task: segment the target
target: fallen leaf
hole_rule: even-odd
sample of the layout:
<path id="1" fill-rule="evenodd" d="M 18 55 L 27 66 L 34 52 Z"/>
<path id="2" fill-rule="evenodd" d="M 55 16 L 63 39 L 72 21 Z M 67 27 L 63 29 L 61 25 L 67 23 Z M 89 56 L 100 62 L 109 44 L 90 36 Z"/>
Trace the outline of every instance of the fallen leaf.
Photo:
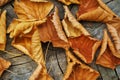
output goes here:
<path id="1" fill-rule="evenodd" d="M 9 2 L 10 1 L 12 0 L 0 0 L 0 6 L 2 6 Z"/>
<path id="2" fill-rule="evenodd" d="M 24 21 L 16 19 L 16 20 L 13 21 L 13 23 L 11 23 L 7 31 L 9 34 L 10 32 L 10 37 L 13 38 L 14 38 L 12 42 L 12 46 L 13 46 L 23 52 L 28 55 L 34 60 L 37 62 L 39 61 L 40 57 L 41 56 L 39 51 L 41 51 L 40 48 L 41 50 L 39 35 L 40 34 L 36 32 L 36 28 L 35 27 L 40 24 L 46 21 L 34 21 L 36 22 L 30 21 Z"/>
<path id="3" fill-rule="evenodd" d="M 107 67 L 113 69 L 118 65 L 120 64 L 120 57 L 119 58 L 115 56 L 120 56 L 120 53 L 120 52 L 117 51 L 114 46 L 107 33 L 107 31 L 104 31 L 104 35 L 101 48 L 99 55 L 97 59 L 96 64 L 99 64 L 105 67 Z"/>
<path id="4" fill-rule="evenodd" d="M 89 37 L 91 36 L 82 35 L 81 36 L 73 38 L 70 38 L 68 39 L 70 43 L 72 49 L 73 49 L 75 54 L 79 57 L 85 62 L 87 63 L 91 63 L 94 57 L 96 51 L 100 45 L 101 42 L 99 40 Z"/>
<path id="5" fill-rule="evenodd" d="M 98 72 L 84 64 L 83 64 L 74 57 L 71 52 L 67 50 L 66 52 L 68 64 L 66 72 L 64 75 L 63 80 L 96 80 L 98 78 L 99 74 Z"/>
<path id="6" fill-rule="evenodd" d="M 40 20 L 46 18 L 46 17 L 50 12 L 53 8 L 55 6 L 50 2 L 40 2 L 38 3 L 32 2 L 29 0 L 19 0 L 21 1 L 15 0 L 14 7 L 14 9 L 18 17 L 18 18 L 23 19 L 33 19 Z"/>
<path id="7" fill-rule="evenodd" d="M 29 1 L 36 2 L 49 2 L 46 0 L 31 0 Z"/>
<path id="8" fill-rule="evenodd" d="M 79 9 L 77 13 L 77 19 L 80 20 L 94 21 L 98 21 L 107 22 L 108 20 L 112 20 L 114 16 L 115 17 L 116 16 L 114 12 L 112 12 L 112 10 L 107 7 L 102 1 L 103 0 L 81 0 L 81 5 L 80 3 Z"/>
<path id="9" fill-rule="evenodd" d="M 81 0 L 81 5 L 79 7 L 79 11 L 78 9 L 77 16 L 78 20 L 82 20 L 91 21 L 103 22 L 107 24 L 109 32 L 111 33 L 111 36 L 113 40 L 115 47 L 117 50 L 120 50 L 120 41 L 119 26 L 120 20 L 116 14 L 106 5 L 101 1 L 103 0 Z"/>
<path id="10" fill-rule="evenodd" d="M 38 29 L 36 28 L 35 27 L 42 22 L 45 22 L 43 21 L 38 21 L 38 23 L 36 22 L 37 23 L 33 23 L 33 21 L 28 21 L 16 20 L 16 21 L 18 21 L 19 22 L 15 22 L 15 21 L 14 19 L 13 23 L 14 21 L 14 23 L 9 26 L 8 31 L 9 32 L 10 32 L 12 38 L 14 38 L 12 42 L 12 46 L 13 46 L 23 52 L 27 55 L 29 55 L 36 63 L 37 61 L 38 66 L 34 73 L 31 75 L 30 80 L 39 80 L 37 79 L 44 80 L 52 80 L 52 78 L 48 75 L 47 70 L 45 66 L 45 63 L 43 54 L 41 45 L 40 40 L 41 42 L 39 35 Z M 39 66 L 41 65 L 42 67 Z M 36 73 L 37 72 L 39 73 Z"/>
<path id="11" fill-rule="evenodd" d="M 40 38 L 42 42 L 48 42 L 46 41 L 52 42 L 53 46 L 56 47 L 63 47 L 64 48 L 69 46 L 68 41 L 65 35 L 63 29 L 62 31 L 62 27 L 59 16 L 58 15 L 58 10 L 56 7 L 55 10 L 54 14 L 48 17 L 46 22 L 42 24 L 39 26 L 38 26 Z"/>
<path id="12" fill-rule="evenodd" d="M 58 0 L 61 2 L 67 5 L 74 4 L 80 4 L 80 1 L 78 0 Z"/>
<path id="13" fill-rule="evenodd" d="M 114 42 L 115 46 L 118 51 L 120 51 L 120 18 L 115 18 L 107 22 L 107 27 L 111 35 Z"/>
<path id="14" fill-rule="evenodd" d="M 0 76 L 1 76 L 3 72 L 7 69 L 8 69 L 11 64 L 10 62 L 0 57 Z"/>
<path id="15" fill-rule="evenodd" d="M 65 15 L 63 20 L 62 21 L 63 27 L 68 38 L 69 36 L 69 38 L 72 37 L 77 37 L 83 34 L 86 35 L 90 35 L 86 29 L 80 24 L 72 14 L 68 8 L 67 6 L 64 6 L 65 11 Z"/>
<path id="16" fill-rule="evenodd" d="M 6 40 L 6 11 L 3 11 L 0 15 L 0 50 L 5 50 Z"/>

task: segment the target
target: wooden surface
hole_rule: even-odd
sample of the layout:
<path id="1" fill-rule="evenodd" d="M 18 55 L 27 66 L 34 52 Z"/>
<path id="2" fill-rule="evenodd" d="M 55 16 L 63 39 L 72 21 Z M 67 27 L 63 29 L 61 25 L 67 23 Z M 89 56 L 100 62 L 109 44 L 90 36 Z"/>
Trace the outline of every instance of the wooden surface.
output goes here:
<path id="1" fill-rule="evenodd" d="M 26 55 L 25 55 L 21 52 L 18 50 L 14 48 L 10 45 L 11 41 L 11 38 L 10 40 L 7 34 L 7 44 L 6 51 L 8 51 L 12 53 L 0 52 L 0 56 L 1 56 L 8 60 L 12 63 L 12 66 L 7 70 L 4 73 L 0 79 L 1 80 L 28 80 L 30 76 L 34 70 L 37 66 L 37 64 L 33 61 Z M 55 80 L 62 80 L 62 78 L 65 72 L 67 64 L 66 60 L 66 56 L 64 50 L 60 48 L 56 48 L 52 47 L 52 44 L 50 44 L 46 57 L 46 63 L 47 69 L 50 74 L 54 79 Z M 93 63 L 92 63 L 88 65 L 100 72 L 100 77 L 96 80 L 120 80 L 120 66 L 116 66 L 118 67 L 114 70 L 109 69 L 95 64 L 94 60 Z M 101 39 L 103 34 L 103 29 L 106 28 L 106 25 L 102 23 L 88 22 L 81 22 L 85 27 L 91 34 L 94 37 Z M 0 8 L 3 10 L 7 10 L 7 27 L 9 24 L 16 16 L 13 10 L 13 2 L 11 2 L 9 3 L 4 6 Z M 120 0 L 103 0 L 116 14 L 120 16 Z M 59 9 L 59 15 L 61 20 L 63 19 L 64 15 L 64 10 L 62 6 L 62 5 L 64 5 L 56 0 L 51 0 Z M 75 13 L 77 10 L 77 6 L 75 5 L 70 5 L 69 7 L 72 13 L 75 15 Z M 45 55 L 46 51 L 47 45 L 50 43 L 42 43 L 44 53 Z M 97 57 L 99 50 L 96 54 Z"/>

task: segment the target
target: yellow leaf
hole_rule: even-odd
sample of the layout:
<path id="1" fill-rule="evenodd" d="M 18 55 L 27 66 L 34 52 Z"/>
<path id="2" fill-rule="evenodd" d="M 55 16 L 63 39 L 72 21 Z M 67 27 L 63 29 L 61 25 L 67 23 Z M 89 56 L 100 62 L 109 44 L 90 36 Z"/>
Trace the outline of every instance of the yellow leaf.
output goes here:
<path id="1" fill-rule="evenodd" d="M 77 37 L 83 34 L 86 35 L 90 35 L 86 29 L 77 21 L 69 10 L 67 6 L 64 6 L 65 11 L 65 15 L 63 20 L 62 21 L 63 27 L 66 33 L 67 37 Z"/>
<path id="2" fill-rule="evenodd" d="M 18 17 L 18 18 L 23 19 L 33 19 L 40 20 L 46 18 L 46 17 L 50 12 L 54 6 L 51 2 L 43 2 L 35 3 L 37 2 L 32 2 L 29 0 L 19 0 L 21 1 L 15 0 L 14 7 L 16 13 Z"/>
<path id="3" fill-rule="evenodd" d="M 0 15 L 0 50 L 5 50 L 6 40 L 6 11 L 5 11 L 1 14 Z"/>

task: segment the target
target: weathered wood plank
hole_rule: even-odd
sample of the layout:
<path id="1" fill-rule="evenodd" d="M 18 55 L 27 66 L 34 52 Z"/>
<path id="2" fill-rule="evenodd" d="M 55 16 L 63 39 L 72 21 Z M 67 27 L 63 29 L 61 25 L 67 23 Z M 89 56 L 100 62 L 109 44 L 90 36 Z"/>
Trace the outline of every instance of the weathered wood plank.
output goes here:
<path id="1" fill-rule="evenodd" d="M 56 51 L 48 50 L 46 57 L 46 65 L 48 70 L 48 74 L 49 72 L 50 74 L 54 79 L 55 80 L 62 80 L 63 75 L 58 65 L 57 59 L 56 58 L 56 54 L 57 52 Z"/>
<path id="2" fill-rule="evenodd" d="M 116 72 L 119 78 L 119 80 L 120 80 L 120 66 L 117 66 L 116 68 Z"/>

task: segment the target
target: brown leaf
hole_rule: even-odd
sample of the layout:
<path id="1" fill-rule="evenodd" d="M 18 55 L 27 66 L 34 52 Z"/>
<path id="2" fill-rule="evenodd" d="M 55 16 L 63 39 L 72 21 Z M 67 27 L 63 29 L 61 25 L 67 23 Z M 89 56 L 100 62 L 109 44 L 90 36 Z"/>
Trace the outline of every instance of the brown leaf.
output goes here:
<path id="1" fill-rule="evenodd" d="M 79 56 L 83 61 L 87 63 L 91 63 L 94 57 L 96 51 L 100 45 L 101 42 L 96 39 L 89 37 L 91 36 L 82 35 L 81 36 L 73 38 L 69 38 L 69 40 L 71 47 L 74 51 L 77 56 L 78 54 L 78 58 Z"/>
<path id="2" fill-rule="evenodd" d="M 77 37 L 83 34 L 86 35 L 90 35 L 86 29 L 77 21 L 70 11 L 67 6 L 64 6 L 65 11 L 65 15 L 63 20 L 62 21 L 63 27 L 66 33 L 67 37 Z"/>
<path id="3" fill-rule="evenodd" d="M 29 79 L 30 80 L 53 80 L 47 73 L 45 66 L 46 65 L 39 64 L 38 66 Z"/>
<path id="4" fill-rule="evenodd" d="M 74 4 L 80 4 L 80 0 L 58 0 L 61 2 L 67 5 Z"/>
<path id="5" fill-rule="evenodd" d="M 104 35 L 101 48 L 99 55 L 97 59 L 96 64 L 99 64 L 105 67 L 107 67 L 113 69 L 117 66 L 115 65 L 119 65 L 120 63 L 120 52 L 116 51 L 116 50 L 108 35 L 107 34 L 106 30 L 105 32 L 104 30 Z M 117 56 L 117 57 L 116 58 L 116 56 Z M 119 58 L 118 59 L 118 57 L 119 57 Z"/>
<path id="6" fill-rule="evenodd" d="M 6 40 L 6 11 L 3 11 L 1 15 L 0 13 L 0 50 L 5 50 Z"/>
<path id="7" fill-rule="evenodd" d="M 10 62 L 0 57 L 0 76 L 1 76 L 3 72 L 7 69 L 8 69 L 11 64 Z"/>
<path id="8" fill-rule="evenodd" d="M 10 1 L 12 0 L 0 0 L 0 6 L 2 6 L 9 2 Z"/>
<path id="9" fill-rule="evenodd" d="M 58 14 L 58 10 L 59 9 L 55 8 L 55 11 L 53 15 L 48 17 L 46 22 L 42 24 L 38 27 L 41 41 L 44 42 L 48 42 L 46 41 L 52 42 L 54 47 L 63 47 L 64 48 L 69 46 L 68 43 L 67 39 L 62 29 L 62 27 Z"/>
<path id="10" fill-rule="evenodd" d="M 67 69 L 65 74 L 63 78 L 63 80 L 96 80 L 99 75 L 99 73 L 93 69 L 89 67 L 84 64 L 83 64 L 76 59 L 70 52 L 71 51 L 66 51 L 66 52 L 68 63 Z"/>
<path id="11" fill-rule="evenodd" d="M 112 20 L 113 17 L 116 16 L 111 10 L 111 9 L 108 8 L 102 1 L 103 0 L 81 0 L 81 5 L 79 7 L 79 11 L 77 12 L 77 16 L 78 20 L 82 20 L 93 21 L 98 21 L 107 22 L 108 20 Z"/>
<path id="12" fill-rule="evenodd" d="M 37 2 L 32 2 L 29 0 L 19 0 L 21 1 L 15 0 L 14 7 L 16 13 L 18 17 L 18 18 L 23 19 L 33 19 L 40 20 L 46 18 L 46 17 L 50 12 L 53 8 L 54 5 L 50 2 L 43 2 L 35 3 Z"/>

